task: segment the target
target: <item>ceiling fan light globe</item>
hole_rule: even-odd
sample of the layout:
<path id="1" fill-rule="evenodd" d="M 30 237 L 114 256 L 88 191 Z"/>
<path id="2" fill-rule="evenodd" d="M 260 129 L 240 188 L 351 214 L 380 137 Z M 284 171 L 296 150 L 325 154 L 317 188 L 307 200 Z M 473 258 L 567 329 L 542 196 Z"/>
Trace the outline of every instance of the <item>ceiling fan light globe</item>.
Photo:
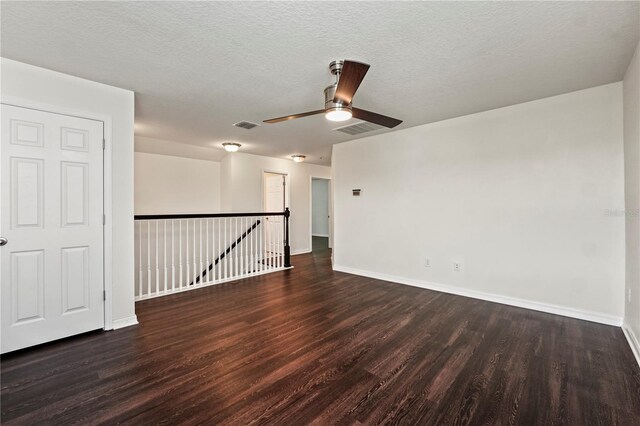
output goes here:
<path id="1" fill-rule="evenodd" d="M 339 122 L 348 120 L 352 118 L 352 114 L 351 110 L 347 109 L 339 108 L 328 109 L 325 115 L 326 119 L 332 121 Z"/>
<path id="2" fill-rule="evenodd" d="M 237 152 L 239 149 L 241 145 L 237 143 L 223 143 L 222 145 L 227 152 Z"/>

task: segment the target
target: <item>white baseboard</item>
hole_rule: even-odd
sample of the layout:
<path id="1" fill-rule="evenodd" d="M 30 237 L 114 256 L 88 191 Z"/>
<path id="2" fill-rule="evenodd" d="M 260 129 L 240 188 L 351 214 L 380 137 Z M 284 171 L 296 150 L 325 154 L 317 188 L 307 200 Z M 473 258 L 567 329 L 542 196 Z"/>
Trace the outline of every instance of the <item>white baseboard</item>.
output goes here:
<path id="1" fill-rule="evenodd" d="M 312 236 L 315 237 L 320 237 L 327 238 L 330 236 L 326 234 L 313 234 L 312 232 Z"/>
<path id="2" fill-rule="evenodd" d="M 622 326 L 622 318 L 596 312 L 583 310 L 516 298 L 472 290 L 441 284 L 374 272 L 336 265 L 332 268 L 337 271 L 364 276 L 376 279 L 438 291 L 512 306 L 584 320 L 614 326 Z"/>
<path id="3" fill-rule="evenodd" d="M 137 317 L 135 314 L 133 315 L 125 318 L 114 320 L 113 319 L 112 325 L 112 329 L 114 330 L 130 326 L 136 325 L 138 324 Z"/>
<path id="4" fill-rule="evenodd" d="M 290 253 L 291 256 L 310 253 L 313 251 L 310 249 L 303 249 L 301 250 L 294 251 Z"/>
<path id="5" fill-rule="evenodd" d="M 634 333 L 632 329 L 627 324 L 623 324 L 622 327 L 623 332 L 629 344 L 637 362 L 640 367 L 640 343 L 637 337 Z"/>

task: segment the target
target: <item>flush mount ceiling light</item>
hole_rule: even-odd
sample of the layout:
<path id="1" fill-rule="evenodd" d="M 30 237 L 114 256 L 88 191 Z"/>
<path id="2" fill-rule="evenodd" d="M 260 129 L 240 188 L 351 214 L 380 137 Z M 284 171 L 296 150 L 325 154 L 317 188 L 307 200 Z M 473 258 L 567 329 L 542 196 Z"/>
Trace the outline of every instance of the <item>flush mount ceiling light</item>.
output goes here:
<path id="1" fill-rule="evenodd" d="M 305 155 L 292 155 L 291 158 L 292 158 L 294 162 L 298 163 L 303 162 L 305 161 L 306 157 Z"/>
<path id="2" fill-rule="evenodd" d="M 241 146 L 241 144 L 232 142 L 226 142 L 222 144 L 222 145 L 227 152 L 234 152 L 238 151 Z"/>

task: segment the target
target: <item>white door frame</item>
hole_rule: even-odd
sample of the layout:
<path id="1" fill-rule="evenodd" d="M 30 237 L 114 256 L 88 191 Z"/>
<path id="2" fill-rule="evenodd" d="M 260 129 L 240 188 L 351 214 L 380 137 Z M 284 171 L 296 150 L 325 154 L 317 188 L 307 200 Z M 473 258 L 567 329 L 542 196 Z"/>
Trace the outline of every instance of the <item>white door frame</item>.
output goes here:
<path id="1" fill-rule="evenodd" d="M 317 179 L 326 180 L 329 182 L 328 188 L 329 190 L 327 196 L 329 220 L 329 248 L 332 248 L 333 242 L 333 225 L 332 202 L 332 193 L 333 189 L 332 180 L 333 179 L 322 176 L 317 176 L 311 175 L 309 178 L 309 251 L 312 252 L 313 250 L 313 245 L 312 241 L 313 235 L 313 222 L 313 179 Z"/>
<path id="2" fill-rule="evenodd" d="M 285 208 L 290 208 L 290 177 L 289 172 L 280 170 L 270 169 L 266 169 L 262 168 L 261 171 L 261 205 L 260 209 L 264 211 L 265 201 L 265 173 L 278 174 L 285 176 Z"/>
<path id="3" fill-rule="evenodd" d="M 104 309 L 104 330 L 113 330 L 113 279 L 112 275 L 113 261 L 113 240 L 112 236 L 113 228 L 112 189 L 112 116 L 105 115 L 38 102 L 14 96 L 2 95 L 0 102 L 2 104 L 45 112 L 104 122 L 103 123 L 103 137 L 105 141 L 105 149 L 103 153 L 103 214 L 107 216 L 103 230 L 103 288 L 105 292 Z"/>

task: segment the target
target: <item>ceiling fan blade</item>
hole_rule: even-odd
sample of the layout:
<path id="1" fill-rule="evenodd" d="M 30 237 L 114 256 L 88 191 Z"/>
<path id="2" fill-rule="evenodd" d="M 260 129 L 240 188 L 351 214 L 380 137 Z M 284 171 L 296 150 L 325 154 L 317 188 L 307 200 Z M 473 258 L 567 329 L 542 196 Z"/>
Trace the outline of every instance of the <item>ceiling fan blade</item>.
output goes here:
<path id="1" fill-rule="evenodd" d="M 352 107 L 352 117 L 376 124 L 390 128 L 395 127 L 403 122 L 400 120 L 369 111 L 356 108 Z"/>
<path id="2" fill-rule="evenodd" d="M 272 124 L 299 118 L 305 117 L 322 113 L 326 111 L 323 109 L 320 110 L 317 110 L 313 111 L 290 115 L 271 119 L 265 120 L 262 122 Z"/>
<path id="3" fill-rule="evenodd" d="M 345 60 L 340 74 L 337 87 L 334 96 L 334 102 L 341 102 L 344 104 L 351 104 L 353 97 L 371 65 L 353 61 Z"/>

